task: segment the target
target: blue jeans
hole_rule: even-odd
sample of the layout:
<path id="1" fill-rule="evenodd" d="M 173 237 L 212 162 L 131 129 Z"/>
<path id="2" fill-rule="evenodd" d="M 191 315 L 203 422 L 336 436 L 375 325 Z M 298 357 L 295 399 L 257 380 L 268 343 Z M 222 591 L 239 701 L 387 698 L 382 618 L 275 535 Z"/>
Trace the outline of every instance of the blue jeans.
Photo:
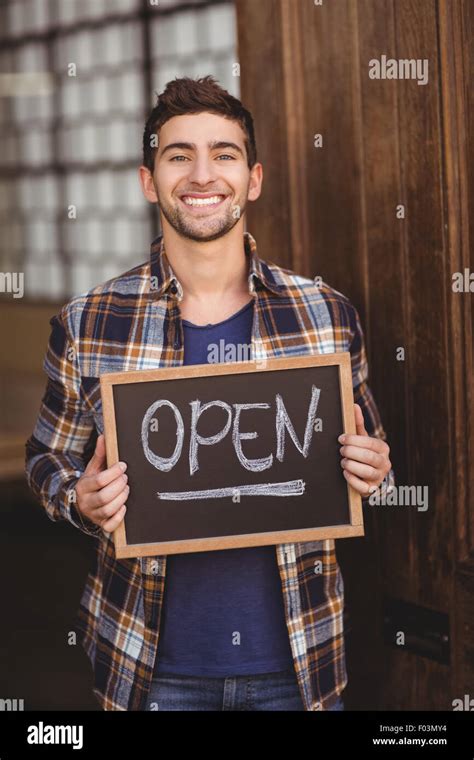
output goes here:
<path id="1" fill-rule="evenodd" d="M 245 675 L 230 677 L 209 677 L 178 675 L 162 675 L 153 679 L 148 697 L 147 710 L 184 711 L 303 711 L 304 707 L 298 685 L 295 670 L 290 670 L 249 676 Z M 344 710 L 342 698 L 340 697 L 331 710 Z"/>

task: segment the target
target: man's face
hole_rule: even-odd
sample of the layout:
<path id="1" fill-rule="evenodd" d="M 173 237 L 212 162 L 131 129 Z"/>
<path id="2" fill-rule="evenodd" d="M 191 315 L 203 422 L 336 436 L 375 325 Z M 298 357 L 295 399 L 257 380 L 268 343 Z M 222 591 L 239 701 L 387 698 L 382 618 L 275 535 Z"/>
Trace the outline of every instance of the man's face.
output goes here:
<path id="1" fill-rule="evenodd" d="M 243 131 L 238 123 L 211 113 L 174 116 L 161 127 L 152 181 L 161 212 L 167 223 L 181 235 L 191 240 L 203 242 L 214 240 L 228 233 L 242 218 L 248 201 L 259 197 L 261 184 L 261 165 L 257 164 L 249 171 Z"/>

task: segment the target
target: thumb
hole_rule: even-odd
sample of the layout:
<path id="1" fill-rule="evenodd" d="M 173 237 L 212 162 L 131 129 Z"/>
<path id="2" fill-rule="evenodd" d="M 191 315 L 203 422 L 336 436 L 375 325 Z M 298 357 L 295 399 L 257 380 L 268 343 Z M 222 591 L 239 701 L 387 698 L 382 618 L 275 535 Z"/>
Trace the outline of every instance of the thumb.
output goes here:
<path id="1" fill-rule="evenodd" d="M 358 404 L 354 404 L 355 419 L 356 429 L 356 435 L 368 435 L 367 430 L 366 432 L 365 425 L 363 415 L 361 408 Z"/>
<path id="2" fill-rule="evenodd" d="M 105 438 L 103 434 L 100 434 L 97 439 L 95 451 L 86 468 L 85 473 L 89 475 L 96 474 L 103 470 L 106 464 L 106 459 Z"/>

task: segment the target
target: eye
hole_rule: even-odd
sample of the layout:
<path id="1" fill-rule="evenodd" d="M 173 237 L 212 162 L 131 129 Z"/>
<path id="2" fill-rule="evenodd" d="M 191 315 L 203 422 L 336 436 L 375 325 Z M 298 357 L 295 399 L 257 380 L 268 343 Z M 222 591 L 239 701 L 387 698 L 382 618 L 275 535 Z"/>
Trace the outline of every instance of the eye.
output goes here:
<path id="1" fill-rule="evenodd" d="M 229 159 L 234 160 L 235 157 L 229 154 L 222 154 L 217 157 L 219 158 L 231 158 Z"/>
<path id="2" fill-rule="evenodd" d="M 170 161 L 174 161 L 178 159 L 183 159 L 187 160 L 187 157 L 183 155 L 176 155 L 178 156 L 173 156 L 170 160 Z"/>

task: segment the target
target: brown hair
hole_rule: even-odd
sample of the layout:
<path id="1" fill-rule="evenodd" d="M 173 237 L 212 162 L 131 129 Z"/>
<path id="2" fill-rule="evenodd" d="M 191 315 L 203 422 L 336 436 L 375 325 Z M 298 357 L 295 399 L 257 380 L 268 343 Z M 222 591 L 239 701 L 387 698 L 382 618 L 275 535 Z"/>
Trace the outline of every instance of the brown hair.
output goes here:
<path id="1" fill-rule="evenodd" d="M 161 95 L 157 95 L 157 101 L 146 123 L 143 136 L 143 163 L 153 173 L 155 157 L 157 148 L 152 146 L 152 136 L 159 133 L 159 129 L 172 117 L 179 115 L 209 112 L 223 116 L 239 123 L 245 135 L 245 144 L 249 169 L 257 162 L 257 154 L 254 130 L 253 119 L 249 111 L 245 109 L 241 102 L 218 84 L 214 77 L 209 75 L 203 78 L 193 79 L 186 77 L 173 80 L 167 83 L 165 90 Z"/>

